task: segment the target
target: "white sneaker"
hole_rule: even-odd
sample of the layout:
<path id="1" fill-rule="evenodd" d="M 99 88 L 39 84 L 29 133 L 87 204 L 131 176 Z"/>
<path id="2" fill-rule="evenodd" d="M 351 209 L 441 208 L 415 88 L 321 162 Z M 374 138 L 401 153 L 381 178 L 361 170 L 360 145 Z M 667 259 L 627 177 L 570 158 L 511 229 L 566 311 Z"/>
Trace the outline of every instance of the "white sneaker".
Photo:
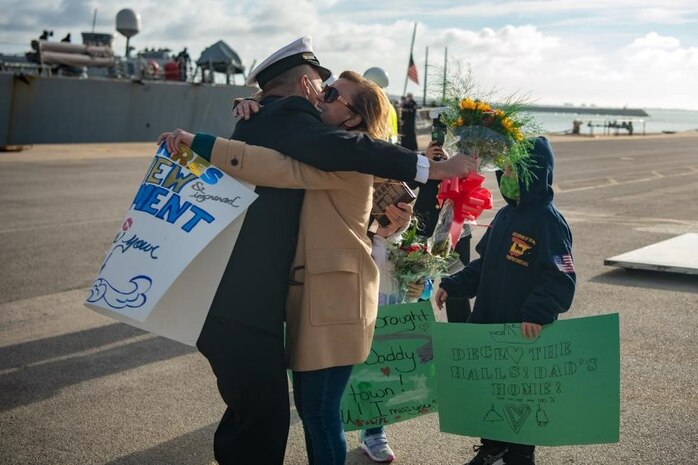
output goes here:
<path id="1" fill-rule="evenodd" d="M 381 463 L 389 463 L 395 460 L 395 455 L 388 442 L 385 432 L 381 432 L 380 434 L 372 435 L 365 435 L 365 431 L 362 431 L 360 436 L 361 440 L 361 448 L 374 462 Z"/>

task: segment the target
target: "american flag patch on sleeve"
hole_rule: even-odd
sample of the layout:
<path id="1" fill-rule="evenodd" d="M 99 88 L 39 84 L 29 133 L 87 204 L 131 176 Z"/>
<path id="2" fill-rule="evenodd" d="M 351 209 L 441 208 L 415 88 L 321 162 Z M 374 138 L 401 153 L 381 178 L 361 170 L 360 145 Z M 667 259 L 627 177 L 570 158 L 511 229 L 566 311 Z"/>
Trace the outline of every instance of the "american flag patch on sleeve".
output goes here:
<path id="1" fill-rule="evenodd" d="M 575 271 L 573 258 L 569 253 L 564 255 L 557 255 L 553 257 L 556 266 L 557 266 L 558 270 L 564 273 L 574 273 Z"/>

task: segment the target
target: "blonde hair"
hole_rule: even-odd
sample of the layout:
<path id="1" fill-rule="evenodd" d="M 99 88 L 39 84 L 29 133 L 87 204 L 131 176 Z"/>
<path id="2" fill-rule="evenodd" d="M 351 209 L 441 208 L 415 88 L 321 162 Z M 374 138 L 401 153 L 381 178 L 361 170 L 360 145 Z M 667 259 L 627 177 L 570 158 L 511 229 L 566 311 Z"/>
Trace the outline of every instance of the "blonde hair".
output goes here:
<path id="1" fill-rule="evenodd" d="M 384 91 L 377 85 L 360 74 L 353 71 L 343 71 L 339 78 L 352 82 L 358 85 L 359 89 L 353 97 L 352 105 L 361 117 L 363 121 L 355 129 L 365 132 L 374 139 L 389 140 L 391 132 L 389 125 L 389 106 L 391 105 Z"/>

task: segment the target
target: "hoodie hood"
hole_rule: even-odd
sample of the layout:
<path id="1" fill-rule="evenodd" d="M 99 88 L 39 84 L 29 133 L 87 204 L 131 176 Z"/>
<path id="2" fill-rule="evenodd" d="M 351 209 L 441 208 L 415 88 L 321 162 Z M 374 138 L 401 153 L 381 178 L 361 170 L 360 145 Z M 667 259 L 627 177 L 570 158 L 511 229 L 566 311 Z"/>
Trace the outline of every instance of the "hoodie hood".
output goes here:
<path id="1" fill-rule="evenodd" d="M 523 207 L 552 201 L 553 197 L 553 191 L 552 187 L 553 181 L 554 157 L 549 141 L 544 137 L 541 136 L 533 139 L 533 145 L 529 150 L 531 154 L 531 163 L 530 165 L 531 179 L 527 187 L 521 178 L 519 180 L 520 198 L 518 206 Z M 516 201 L 503 196 L 509 205 L 513 206 L 517 206 Z M 496 174 L 498 185 L 502 176 L 502 171 L 497 171 Z"/>

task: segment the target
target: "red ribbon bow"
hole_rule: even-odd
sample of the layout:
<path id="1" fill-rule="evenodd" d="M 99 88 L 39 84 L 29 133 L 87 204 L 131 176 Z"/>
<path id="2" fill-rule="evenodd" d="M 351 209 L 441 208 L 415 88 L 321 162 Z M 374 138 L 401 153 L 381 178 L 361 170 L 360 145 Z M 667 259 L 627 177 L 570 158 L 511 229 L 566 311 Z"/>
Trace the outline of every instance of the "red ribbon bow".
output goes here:
<path id="1" fill-rule="evenodd" d="M 452 247 L 455 247 L 462 230 L 462 226 L 465 221 L 475 221 L 481 214 L 484 210 L 492 208 L 492 196 L 488 189 L 481 187 L 485 177 L 473 172 L 469 172 L 467 176 L 463 178 L 452 178 L 443 180 L 440 185 L 438 196 L 441 206 L 447 199 L 452 202 L 454 209 L 453 220 L 451 226 L 451 231 Z"/>

